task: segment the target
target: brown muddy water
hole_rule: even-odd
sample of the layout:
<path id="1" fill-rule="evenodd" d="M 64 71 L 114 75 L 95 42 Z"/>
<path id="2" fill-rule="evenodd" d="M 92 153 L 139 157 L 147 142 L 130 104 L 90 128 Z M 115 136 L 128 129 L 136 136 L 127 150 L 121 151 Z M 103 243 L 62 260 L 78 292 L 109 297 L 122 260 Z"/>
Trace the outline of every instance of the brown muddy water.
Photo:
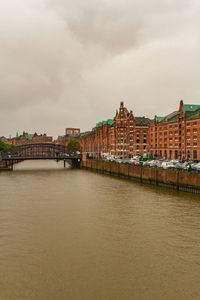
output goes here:
<path id="1" fill-rule="evenodd" d="M 17 165 L 14 171 L 0 172 L 0 300 L 62 300 L 66 299 L 89 300 L 118 300 L 140 299 L 145 300 L 200 299 L 200 197 L 189 194 L 144 185 L 126 180 L 82 170 L 63 169 L 63 164 L 50 161 L 27 161 Z"/>

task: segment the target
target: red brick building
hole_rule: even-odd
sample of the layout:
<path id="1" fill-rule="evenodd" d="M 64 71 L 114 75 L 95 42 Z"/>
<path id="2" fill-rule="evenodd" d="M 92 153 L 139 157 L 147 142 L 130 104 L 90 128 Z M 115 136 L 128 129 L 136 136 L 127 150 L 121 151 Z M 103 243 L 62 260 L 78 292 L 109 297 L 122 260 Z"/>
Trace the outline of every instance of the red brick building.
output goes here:
<path id="1" fill-rule="evenodd" d="M 95 127 L 89 132 L 84 133 L 80 135 L 80 140 L 82 147 L 82 151 L 87 152 L 89 155 L 101 157 L 103 153 L 111 154 L 123 158 L 129 158 L 137 155 L 149 157 L 163 157 L 171 159 L 187 159 L 200 160 L 200 105 L 183 104 L 183 100 L 180 103 L 179 109 L 163 117 L 159 117 L 155 116 L 154 120 L 144 117 L 135 117 L 132 111 L 129 112 L 122 101 L 120 107 L 117 111 L 115 117 L 111 119 L 97 123 Z"/>
<path id="2" fill-rule="evenodd" d="M 175 111 L 164 117 L 155 117 L 153 124 L 149 127 L 149 150 L 153 156 L 164 157 L 171 159 L 185 159 L 200 160 L 200 105 L 184 104 L 182 100 L 180 102 L 179 109 Z"/>
<path id="3" fill-rule="evenodd" d="M 123 158 L 129 158 L 136 155 L 148 156 L 148 130 L 150 125 L 154 122 L 148 118 L 142 117 L 134 117 L 132 111 L 129 112 L 124 106 L 124 102 L 121 102 L 119 110 L 117 110 L 115 117 L 111 119 L 97 123 L 91 132 L 87 132 L 82 134 L 80 138 L 81 143 L 83 151 L 90 153 L 92 155 L 98 153 L 98 157 L 105 153 Z"/>
<path id="4" fill-rule="evenodd" d="M 30 133 L 23 132 L 23 134 L 21 135 L 16 134 L 16 137 L 10 138 L 9 138 L 7 142 L 10 144 L 19 145 L 29 144 L 40 143 L 53 143 L 53 137 L 51 136 L 47 136 L 46 134 L 42 134 L 38 135 L 37 133 L 33 134 L 28 134 Z"/>
<path id="5" fill-rule="evenodd" d="M 65 146 L 71 139 L 75 138 L 80 135 L 80 128 L 66 128 L 65 131 L 65 135 L 63 136 L 59 136 L 55 142 L 56 144 L 60 144 Z"/>

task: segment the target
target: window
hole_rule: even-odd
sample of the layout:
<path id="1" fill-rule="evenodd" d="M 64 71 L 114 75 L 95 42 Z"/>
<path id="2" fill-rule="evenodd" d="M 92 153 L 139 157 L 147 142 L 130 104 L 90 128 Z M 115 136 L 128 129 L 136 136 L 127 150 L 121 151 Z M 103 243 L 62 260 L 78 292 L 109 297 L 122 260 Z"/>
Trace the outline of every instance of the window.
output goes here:
<path id="1" fill-rule="evenodd" d="M 193 159 L 196 160 L 197 158 L 197 150 L 194 150 L 193 153 Z"/>
<path id="2" fill-rule="evenodd" d="M 72 130 L 68 130 L 67 129 L 66 134 L 72 134 Z"/>

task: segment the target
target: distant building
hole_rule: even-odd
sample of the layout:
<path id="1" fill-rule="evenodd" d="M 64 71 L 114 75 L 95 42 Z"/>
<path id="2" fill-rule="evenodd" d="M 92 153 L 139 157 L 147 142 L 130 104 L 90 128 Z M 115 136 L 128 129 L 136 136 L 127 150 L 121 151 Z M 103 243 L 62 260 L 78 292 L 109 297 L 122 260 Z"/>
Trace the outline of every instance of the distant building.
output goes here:
<path id="1" fill-rule="evenodd" d="M 68 136 L 72 137 L 73 136 L 74 137 L 80 134 L 80 128 L 66 128 L 65 131 L 65 135 Z"/>
<path id="2" fill-rule="evenodd" d="M 24 134 L 18 135 L 20 134 L 16 133 L 16 137 L 11 138 L 11 136 L 8 140 L 9 145 L 10 144 L 19 145 L 29 144 L 40 143 L 53 143 L 53 137 L 51 136 L 47 136 L 46 134 L 42 134 L 38 135 L 37 133 L 31 134 L 24 132 L 22 133 Z"/>
<path id="3" fill-rule="evenodd" d="M 63 136 L 58 136 L 57 140 L 55 142 L 56 144 L 67 145 L 67 144 L 70 140 L 79 136 L 80 134 L 80 128 L 66 128 L 65 131 L 65 135 Z"/>
<path id="4" fill-rule="evenodd" d="M 6 137 L 2 136 L 1 138 L 0 136 L 0 140 L 5 143 L 8 143 L 8 139 Z"/>

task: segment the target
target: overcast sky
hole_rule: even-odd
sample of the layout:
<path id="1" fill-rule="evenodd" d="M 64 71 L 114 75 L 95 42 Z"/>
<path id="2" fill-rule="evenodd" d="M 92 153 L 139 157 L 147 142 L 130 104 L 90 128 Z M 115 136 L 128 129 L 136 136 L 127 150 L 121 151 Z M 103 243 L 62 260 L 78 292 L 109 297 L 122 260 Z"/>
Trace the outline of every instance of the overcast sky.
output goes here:
<path id="1" fill-rule="evenodd" d="M 0 135 L 15 135 L 16 131 L 45 132 L 55 137 L 64 133 L 65 127 L 80 127 L 82 131 L 91 129 L 97 122 L 114 116 L 120 101 L 124 101 L 128 109 L 132 109 L 135 116 L 144 116 L 164 115 L 178 108 L 180 99 L 187 103 L 200 104 L 200 0 L 53 0 L 0 0 Z"/>

